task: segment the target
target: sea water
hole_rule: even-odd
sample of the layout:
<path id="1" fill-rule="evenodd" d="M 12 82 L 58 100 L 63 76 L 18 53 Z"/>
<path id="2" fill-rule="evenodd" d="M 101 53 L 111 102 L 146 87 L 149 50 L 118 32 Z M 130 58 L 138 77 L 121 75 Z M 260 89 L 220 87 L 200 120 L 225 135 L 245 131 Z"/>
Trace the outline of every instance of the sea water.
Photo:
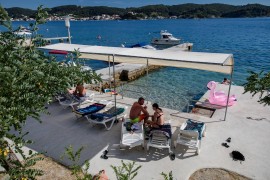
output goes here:
<path id="1" fill-rule="evenodd" d="M 160 30 L 166 30 L 175 36 L 181 38 L 181 42 L 190 42 L 194 44 L 193 51 L 198 52 L 228 53 L 233 54 L 235 62 L 233 81 L 236 85 L 241 85 L 245 83 L 250 71 L 260 72 L 261 71 L 270 71 L 270 18 L 242 18 L 228 19 L 188 19 L 166 20 L 134 20 L 112 21 L 71 21 L 71 29 L 72 43 L 92 45 L 111 46 L 121 47 L 121 44 L 130 45 L 142 42 L 149 42 L 154 37 L 159 37 Z M 149 101 L 158 103 L 162 107 L 166 107 L 179 110 L 183 110 L 187 104 L 194 99 L 198 99 L 206 90 L 206 84 L 212 80 L 220 82 L 226 77 L 230 75 L 199 70 L 169 67 L 165 67 L 150 73 L 148 77 L 144 76 L 131 83 L 137 85 L 148 85 L 148 87 L 141 87 L 130 85 L 125 86 L 125 89 L 139 92 L 138 93 L 126 91 L 123 95 L 137 99 L 140 96 L 144 96 Z M 57 37 L 67 36 L 67 30 L 64 25 L 64 21 L 54 21 L 40 26 L 39 33 L 44 35 L 44 37 Z M 108 63 L 92 60 L 86 62 L 95 70 L 108 67 Z M 18 27 L 19 25 L 28 26 L 28 22 L 13 22 L 13 27 Z"/>

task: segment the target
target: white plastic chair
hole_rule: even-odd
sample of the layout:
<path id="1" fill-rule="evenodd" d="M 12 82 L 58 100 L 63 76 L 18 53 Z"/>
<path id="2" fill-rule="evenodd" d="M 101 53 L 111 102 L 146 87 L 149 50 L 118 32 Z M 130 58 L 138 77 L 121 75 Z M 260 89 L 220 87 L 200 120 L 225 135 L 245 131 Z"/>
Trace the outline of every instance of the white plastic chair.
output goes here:
<path id="1" fill-rule="evenodd" d="M 74 108 L 74 106 L 79 104 L 80 103 L 78 98 L 77 100 L 75 97 L 71 97 L 73 96 L 69 94 L 63 94 L 65 95 L 56 96 L 56 98 L 58 101 L 60 105 L 64 107 L 64 109 L 70 106 L 70 108 L 71 106 L 73 110 Z"/>
<path id="2" fill-rule="evenodd" d="M 186 122 L 182 124 L 179 130 L 179 132 L 177 140 L 174 141 L 174 145 L 175 149 L 178 143 L 179 144 L 187 146 L 191 149 L 195 149 L 197 154 L 199 155 L 201 146 L 201 140 L 199 138 L 199 132 L 195 130 L 185 130 L 186 125 L 187 127 L 187 122 Z M 202 136 L 205 136 L 206 132 L 206 128 L 205 123 L 202 128 Z"/>

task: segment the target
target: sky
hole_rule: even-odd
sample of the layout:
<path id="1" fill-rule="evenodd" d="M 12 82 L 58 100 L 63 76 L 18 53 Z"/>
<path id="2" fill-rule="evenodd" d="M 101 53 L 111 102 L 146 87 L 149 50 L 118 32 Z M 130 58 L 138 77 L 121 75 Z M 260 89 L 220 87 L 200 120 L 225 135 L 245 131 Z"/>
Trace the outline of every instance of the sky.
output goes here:
<path id="1" fill-rule="evenodd" d="M 50 8 L 52 7 L 64 5 L 69 5 L 90 6 L 102 6 L 119 7 L 123 8 L 130 7 L 138 7 L 148 5 L 158 4 L 173 5 L 188 3 L 204 4 L 215 3 L 219 3 L 235 5 L 241 5 L 252 4 L 257 3 L 270 6 L 270 0 L 0 0 L 0 5 L 5 8 L 16 7 L 20 7 L 24 8 L 35 9 L 40 5 L 44 5 L 44 7 Z"/>

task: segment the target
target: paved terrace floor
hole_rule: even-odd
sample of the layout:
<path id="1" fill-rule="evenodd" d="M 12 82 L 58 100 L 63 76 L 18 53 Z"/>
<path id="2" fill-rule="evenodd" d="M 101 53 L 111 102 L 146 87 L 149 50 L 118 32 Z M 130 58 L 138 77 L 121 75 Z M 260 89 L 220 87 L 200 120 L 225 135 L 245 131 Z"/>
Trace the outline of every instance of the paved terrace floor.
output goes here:
<path id="1" fill-rule="evenodd" d="M 176 129 L 187 119 L 189 118 L 205 122 L 207 126 L 207 134 L 202 140 L 202 146 L 200 156 L 195 155 L 193 151 L 187 150 L 185 146 L 178 145 L 174 150 L 176 157 L 174 161 L 170 160 L 168 154 L 168 150 L 161 150 L 150 147 L 150 151 L 148 152 L 140 147 L 136 147 L 131 149 L 120 150 L 119 146 L 121 127 L 121 123 L 115 124 L 110 131 L 105 130 L 103 126 L 98 125 L 94 126 L 85 119 L 76 119 L 70 108 L 64 109 L 57 103 L 52 103 L 48 109 L 50 115 L 41 114 L 42 124 L 30 119 L 26 122 L 25 131 L 30 131 L 28 138 L 36 141 L 30 147 L 39 152 L 45 152 L 45 154 L 62 163 L 68 165 L 69 163 L 67 159 L 59 159 L 67 146 L 71 145 L 76 149 L 82 146 L 86 147 L 81 154 L 81 164 L 86 160 L 90 160 L 90 173 L 95 173 L 104 168 L 111 179 L 116 179 L 112 169 L 109 165 L 121 165 L 121 160 L 128 161 L 135 161 L 143 167 L 139 170 L 138 176 L 134 179 L 163 179 L 160 173 L 172 171 L 175 178 L 179 180 L 188 179 L 192 173 L 201 168 L 207 168 L 211 167 L 224 168 L 241 174 L 254 179 L 268 179 L 270 176 L 270 156 L 269 158 L 270 146 L 269 140 L 270 134 L 270 107 L 261 105 L 257 102 L 258 96 L 251 97 L 251 94 L 242 94 L 244 87 L 236 86 L 232 86 L 232 94 L 237 94 L 237 104 L 228 109 L 227 121 L 223 121 L 224 115 L 224 109 L 217 109 L 212 118 L 184 113 L 180 113 L 174 110 L 164 109 L 166 115 L 166 119 L 170 119 L 173 127 L 173 140 L 177 133 Z M 234 150 L 238 150 L 245 156 L 246 160 L 241 163 L 238 161 L 233 161 L 229 154 Z M 128 98 L 123 99 L 117 95 L 117 103 L 126 105 L 130 107 L 135 100 Z M 96 93 L 95 100 L 104 99 L 110 100 L 114 98 L 107 94 L 101 94 Z M 232 140 L 228 149 L 220 145 L 230 136 Z M 108 160 L 101 159 L 100 157 L 105 149 L 109 149 Z M 218 88 L 226 91 L 229 87 L 225 85 L 219 85 Z M 151 109 L 150 102 L 147 109 Z M 206 98 L 207 92 L 202 99 Z"/>

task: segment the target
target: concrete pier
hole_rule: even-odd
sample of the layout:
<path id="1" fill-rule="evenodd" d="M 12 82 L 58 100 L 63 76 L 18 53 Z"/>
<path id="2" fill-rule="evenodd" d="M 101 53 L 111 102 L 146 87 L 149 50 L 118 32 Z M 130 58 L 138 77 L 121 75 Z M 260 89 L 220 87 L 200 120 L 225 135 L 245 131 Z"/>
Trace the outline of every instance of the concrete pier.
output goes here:
<path id="1" fill-rule="evenodd" d="M 116 86 L 119 86 L 122 80 L 127 82 L 135 80 L 144 75 L 147 73 L 147 65 L 145 64 L 135 64 L 121 63 L 116 65 L 115 64 L 114 70 L 115 68 L 115 76 Z M 105 88 L 110 88 L 110 80 L 111 82 L 112 87 L 114 86 L 113 73 L 113 67 L 107 67 L 109 68 L 104 68 L 96 71 L 96 73 L 101 75 L 102 83 L 102 84 L 91 85 L 87 85 L 88 88 L 92 90 L 99 91 L 100 91 L 100 88 L 107 89 Z M 149 64 L 148 69 L 149 72 L 158 69 L 162 67 L 160 66 L 150 65 Z"/>

